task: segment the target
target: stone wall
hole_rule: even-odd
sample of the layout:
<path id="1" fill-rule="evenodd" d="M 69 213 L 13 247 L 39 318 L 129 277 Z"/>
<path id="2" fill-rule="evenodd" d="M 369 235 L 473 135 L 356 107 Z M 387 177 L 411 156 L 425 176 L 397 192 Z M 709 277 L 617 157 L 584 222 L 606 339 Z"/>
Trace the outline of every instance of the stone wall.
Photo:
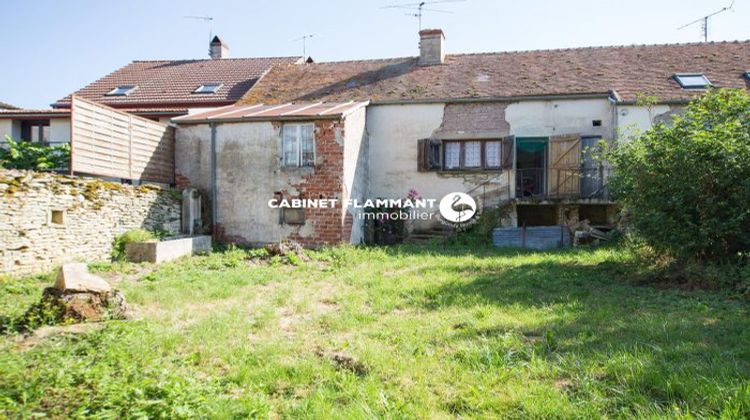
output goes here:
<path id="1" fill-rule="evenodd" d="M 138 228 L 165 230 L 174 234 L 179 233 L 181 204 L 179 196 L 156 185 L 134 186 L 108 182 L 97 179 L 74 177 L 28 171 L 12 171 L 0 169 L 0 274 L 20 275 L 52 270 L 64 262 L 75 261 L 86 262 L 109 259 L 114 238 L 125 231 Z"/>

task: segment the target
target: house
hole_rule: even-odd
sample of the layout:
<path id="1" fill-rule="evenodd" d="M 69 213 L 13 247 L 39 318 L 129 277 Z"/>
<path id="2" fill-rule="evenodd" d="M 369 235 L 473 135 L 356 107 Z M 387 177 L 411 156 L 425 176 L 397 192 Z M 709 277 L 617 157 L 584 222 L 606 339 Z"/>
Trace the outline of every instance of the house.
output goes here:
<path id="1" fill-rule="evenodd" d="M 18 109 L 18 108 L 12 105 L 2 102 L 0 102 L 0 109 Z"/>
<path id="2" fill-rule="evenodd" d="M 311 209 L 295 212 L 269 207 L 265 202 L 274 196 L 341 199 L 350 196 L 399 198 L 414 189 L 423 197 L 438 199 L 452 192 L 467 192 L 486 207 L 501 206 L 507 210 L 503 226 L 567 225 L 586 218 L 594 225 L 613 225 L 617 207 L 606 192 L 607 166 L 592 158 L 592 148 L 602 141 L 613 142 L 677 113 L 690 100 L 710 87 L 749 88 L 750 42 L 625 46 L 475 54 L 445 54 L 445 34 L 439 30 L 420 30 L 420 54 L 416 57 L 274 66 L 237 104 L 217 111 L 176 118 L 176 177 L 181 186 L 194 186 L 213 198 L 215 233 L 233 241 L 258 244 L 292 238 L 310 245 L 362 241 L 362 221 L 357 208 L 343 208 L 325 213 Z M 429 229 L 435 220 L 409 222 L 412 230 Z M 642 95 L 656 100 L 641 101 Z"/>
<path id="3" fill-rule="evenodd" d="M 111 73 L 52 104 L 52 109 L 40 110 L 0 110 L 0 136 L 7 134 L 15 138 L 48 144 L 66 143 L 70 141 L 70 119 L 71 97 L 75 96 L 133 114 L 166 123 L 174 117 L 235 103 L 275 64 L 296 64 L 304 61 L 298 57 L 230 58 L 228 46 L 217 36 L 210 42 L 210 59 L 135 61 Z"/>

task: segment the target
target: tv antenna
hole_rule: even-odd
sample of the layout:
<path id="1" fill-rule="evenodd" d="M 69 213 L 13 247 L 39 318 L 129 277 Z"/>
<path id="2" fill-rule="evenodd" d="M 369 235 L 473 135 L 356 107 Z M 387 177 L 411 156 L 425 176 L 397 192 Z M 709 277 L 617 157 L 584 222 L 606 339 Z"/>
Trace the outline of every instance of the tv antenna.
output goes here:
<path id="1" fill-rule="evenodd" d="M 312 38 L 317 34 L 314 33 L 310 34 L 305 34 L 300 37 L 293 40 L 291 42 L 302 41 L 303 51 L 303 59 L 307 58 L 306 53 L 306 40 Z"/>
<path id="2" fill-rule="evenodd" d="M 697 23 L 701 23 L 701 29 L 703 34 L 704 42 L 708 42 L 709 21 L 711 17 L 715 16 L 724 12 L 732 10 L 735 0 L 732 0 L 729 6 L 723 8 L 686 24 L 676 29 L 679 30 L 684 29 Z"/>
<path id="3" fill-rule="evenodd" d="M 415 17 L 418 19 L 419 30 L 422 31 L 422 17 L 424 12 L 435 13 L 445 13 L 449 14 L 454 12 L 451 11 L 438 9 L 427 8 L 423 7 L 427 5 L 446 3 L 451 3 L 462 2 L 466 0 L 437 0 L 433 1 L 423 1 L 416 3 L 410 3 L 382 6 L 381 9 L 399 9 L 412 10 L 405 15 Z"/>
<path id="4" fill-rule="evenodd" d="M 183 18 L 187 19 L 200 20 L 208 24 L 209 26 L 209 56 L 210 54 L 210 44 L 212 40 L 213 36 L 213 22 L 214 18 L 209 16 L 183 16 Z"/>

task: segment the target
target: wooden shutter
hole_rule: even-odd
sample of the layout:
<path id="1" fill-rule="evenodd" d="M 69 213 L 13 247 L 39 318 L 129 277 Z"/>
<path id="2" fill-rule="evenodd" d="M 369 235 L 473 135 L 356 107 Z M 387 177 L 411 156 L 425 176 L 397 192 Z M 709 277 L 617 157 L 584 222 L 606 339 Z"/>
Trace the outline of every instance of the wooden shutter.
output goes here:
<path id="1" fill-rule="evenodd" d="M 441 165 L 440 158 L 440 142 L 432 139 L 418 139 L 417 168 L 419 172 L 435 171 L 439 169 Z"/>
<path id="2" fill-rule="evenodd" d="M 501 167 L 504 170 L 508 170 L 513 169 L 514 163 L 514 152 L 515 136 L 507 136 L 502 139 L 502 145 L 501 160 L 502 158 Z"/>
<path id="3" fill-rule="evenodd" d="M 576 197 L 580 195 L 581 138 L 579 134 L 552 136 L 549 141 L 548 191 L 549 197 Z"/>

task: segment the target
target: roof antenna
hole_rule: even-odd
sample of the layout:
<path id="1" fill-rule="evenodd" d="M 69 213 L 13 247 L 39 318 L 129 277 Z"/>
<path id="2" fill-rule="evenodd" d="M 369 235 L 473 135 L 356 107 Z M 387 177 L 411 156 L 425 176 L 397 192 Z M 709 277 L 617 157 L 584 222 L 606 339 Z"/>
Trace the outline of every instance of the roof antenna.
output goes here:
<path id="1" fill-rule="evenodd" d="M 701 27 L 703 35 L 704 42 L 708 42 L 708 36 L 709 22 L 710 18 L 721 13 L 732 10 L 735 0 L 732 0 L 729 6 L 723 8 L 686 24 L 676 29 L 680 30 L 693 25 L 697 23 L 701 23 Z"/>
<path id="2" fill-rule="evenodd" d="M 208 40 L 209 48 L 209 57 L 211 53 L 210 50 L 210 44 L 212 40 L 213 36 L 213 22 L 214 18 L 209 16 L 183 16 L 183 18 L 188 19 L 201 20 L 208 24 L 209 26 L 209 42 Z"/>
<path id="3" fill-rule="evenodd" d="M 413 11 L 405 14 L 408 16 L 416 17 L 418 20 L 419 30 L 422 31 L 422 17 L 424 12 L 449 13 L 453 13 L 452 11 L 424 8 L 425 5 L 445 3 L 453 3 L 467 1 L 465 0 L 438 0 L 434 1 L 422 1 L 418 3 L 410 3 L 384 6 L 380 9 L 388 9 L 393 8 L 411 10 Z"/>
<path id="4" fill-rule="evenodd" d="M 311 34 L 307 34 L 303 35 L 300 37 L 293 40 L 292 41 L 294 42 L 302 40 L 303 52 L 303 59 L 305 59 L 306 55 L 306 40 L 315 36 L 317 34 L 313 33 Z"/>

